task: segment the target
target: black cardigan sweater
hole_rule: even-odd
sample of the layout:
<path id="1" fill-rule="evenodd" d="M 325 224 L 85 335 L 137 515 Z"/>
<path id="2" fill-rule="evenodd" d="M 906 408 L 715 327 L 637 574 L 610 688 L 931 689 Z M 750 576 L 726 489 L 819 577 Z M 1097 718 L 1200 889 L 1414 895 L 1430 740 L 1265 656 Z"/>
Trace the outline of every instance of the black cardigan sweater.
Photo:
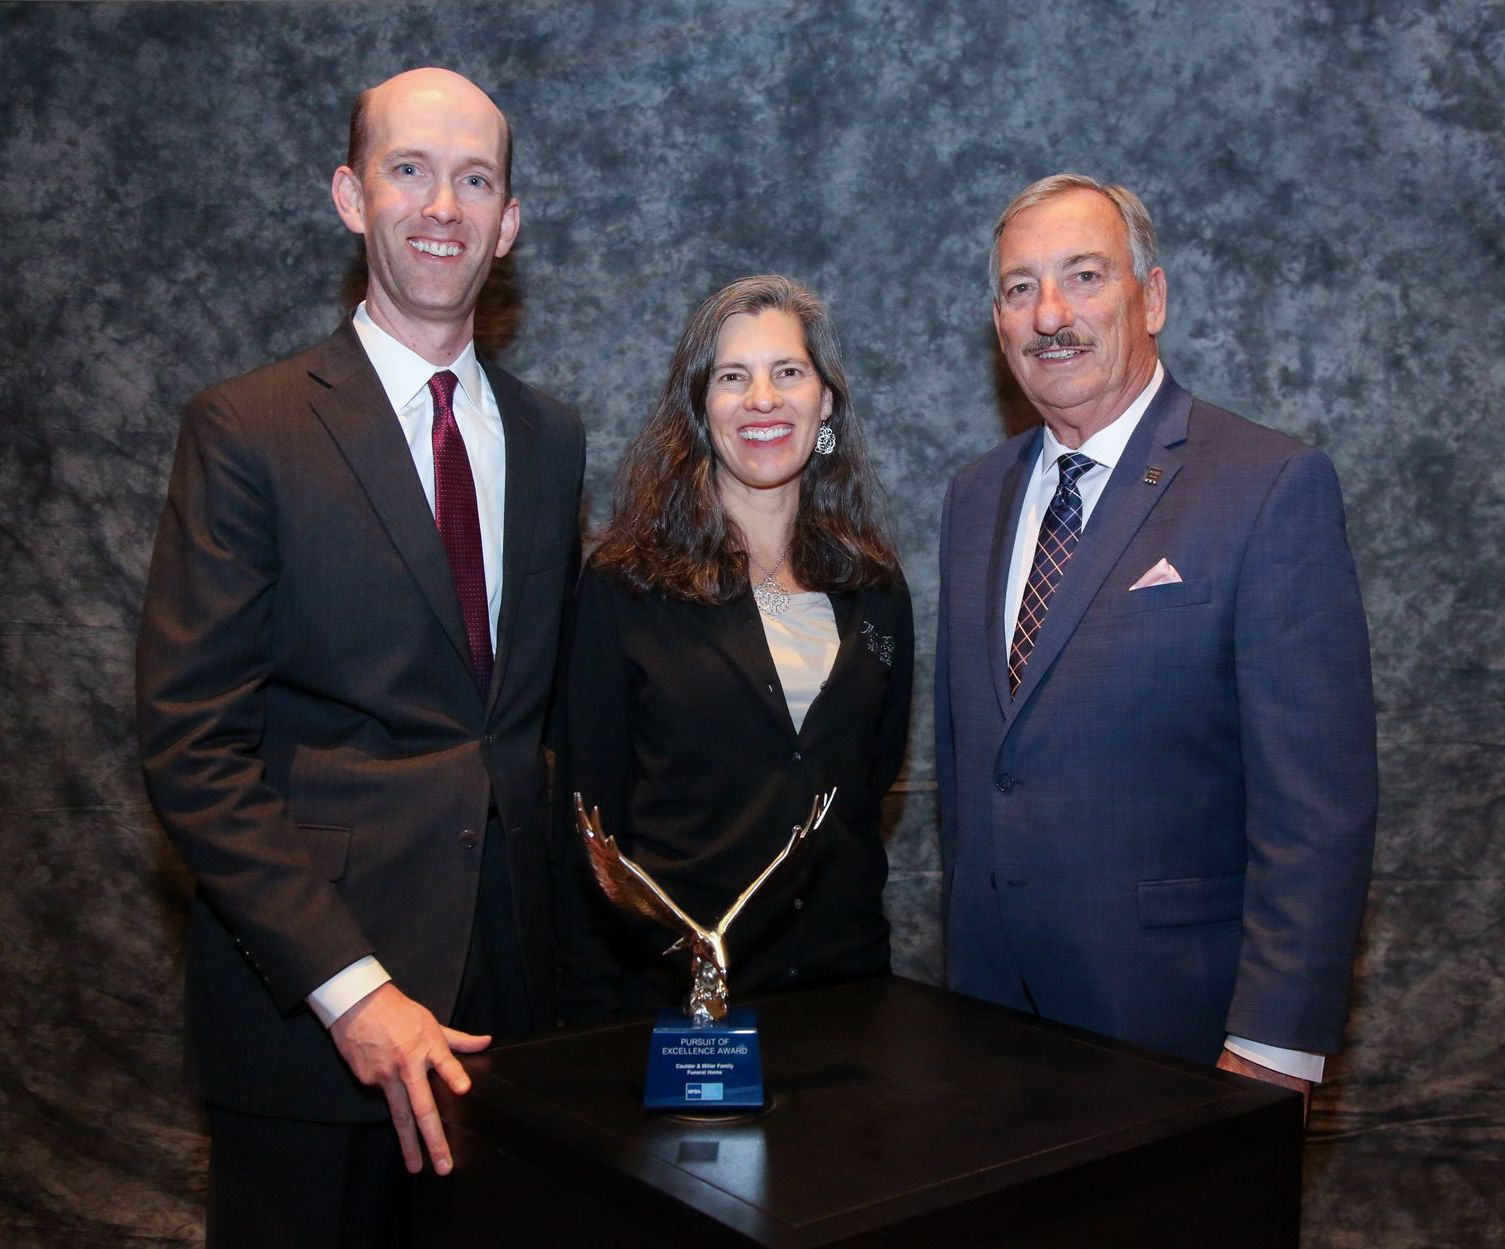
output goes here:
<path id="1" fill-rule="evenodd" d="M 761 890 L 728 932 L 728 962 L 732 998 L 887 972 L 890 930 L 880 903 L 888 866 L 880 832 L 879 802 L 899 772 L 906 746 L 913 667 L 913 618 L 907 588 L 830 595 L 841 642 L 832 670 L 796 733 L 751 593 L 726 606 L 708 607 L 629 589 L 592 568 L 580 580 L 565 679 L 559 791 L 599 807 L 604 828 L 696 921 L 712 925 L 785 844 L 793 827 L 805 821 L 815 795 L 836 788 L 834 805 L 797 860 Z M 667 930 L 615 911 L 599 893 L 576 846 L 579 914 L 565 918 L 563 999 L 566 1018 L 583 1019 L 681 1004 L 689 985 L 688 954 L 662 955 L 672 938 Z"/>

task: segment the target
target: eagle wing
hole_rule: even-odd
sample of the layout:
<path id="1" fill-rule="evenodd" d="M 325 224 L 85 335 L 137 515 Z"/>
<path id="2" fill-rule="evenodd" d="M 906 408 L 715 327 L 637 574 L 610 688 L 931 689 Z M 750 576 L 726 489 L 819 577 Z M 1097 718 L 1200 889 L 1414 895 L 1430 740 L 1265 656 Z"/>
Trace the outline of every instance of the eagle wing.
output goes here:
<path id="1" fill-rule="evenodd" d="M 620 908 L 655 922 L 680 935 L 680 941 L 708 940 L 709 934 L 675 903 L 647 871 L 621 852 L 614 838 L 602 830 L 598 806 L 587 813 L 581 795 L 577 792 L 574 796 L 577 828 L 585 842 L 594 877 L 611 902 Z"/>
<path id="2" fill-rule="evenodd" d="M 831 805 L 837 792 L 835 788 L 828 792 L 817 796 L 813 801 L 809 816 L 803 825 L 796 827 L 784 847 L 753 881 L 742 892 L 722 917 L 713 931 L 722 936 L 749 901 L 773 874 L 783 866 L 805 844 L 809 833 L 819 827 Z"/>

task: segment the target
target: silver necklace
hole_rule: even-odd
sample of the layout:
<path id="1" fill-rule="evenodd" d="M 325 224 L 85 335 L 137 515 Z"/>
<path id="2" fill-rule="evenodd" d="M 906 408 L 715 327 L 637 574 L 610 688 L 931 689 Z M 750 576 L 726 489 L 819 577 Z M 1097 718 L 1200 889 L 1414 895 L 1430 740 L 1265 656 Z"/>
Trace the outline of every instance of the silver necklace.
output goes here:
<path id="1" fill-rule="evenodd" d="M 790 592 L 775 577 L 786 561 L 789 550 L 788 545 L 773 568 L 762 581 L 755 585 L 752 592 L 755 603 L 759 611 L 766 616 L 773 618 L 780 616 L 789 608 L 791 601 Z M 755 573 L 759 566 L 749 553 L 749 560 Z"/>

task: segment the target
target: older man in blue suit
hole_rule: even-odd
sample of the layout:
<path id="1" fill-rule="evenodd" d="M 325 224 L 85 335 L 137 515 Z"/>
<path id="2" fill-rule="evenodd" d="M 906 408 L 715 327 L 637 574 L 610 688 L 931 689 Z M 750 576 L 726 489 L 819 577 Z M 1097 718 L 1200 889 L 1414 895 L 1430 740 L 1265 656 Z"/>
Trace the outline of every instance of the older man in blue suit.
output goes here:
<path id="1" fill-rule="evenodd" d="M 1149 217 L 1133 192 L 1069 173 L 1033 183 L 1006 208 L 993 235 L 994 319 L 1004 357 L 1044 424 L 1003 444 L 960 472 L 948 493 L 943 521 L 936 716 L 948 978 L 955 990 L 1307 1091 L 1342 1040 L 1350 973 L 1371 856 L 1377 796 L 1374 714 L 1366 627 L 1334 467 L 1320 452 L 1195 398 L 1175 382 L 1157 358 L 1168 298 Z"/>

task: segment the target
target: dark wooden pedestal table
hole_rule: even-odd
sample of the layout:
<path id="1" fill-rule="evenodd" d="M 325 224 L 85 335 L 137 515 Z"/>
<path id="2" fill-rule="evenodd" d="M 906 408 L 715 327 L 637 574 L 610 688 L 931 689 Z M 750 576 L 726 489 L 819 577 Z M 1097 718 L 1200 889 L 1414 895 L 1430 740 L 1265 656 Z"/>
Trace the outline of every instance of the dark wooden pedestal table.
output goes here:
<path id="1" fill-rule="evenodd" d="M 450 1178 L 426 1182 L 420 1204 L 424 1245 L 458 1249 L 528 1246 L 646 1247 L 1005 1246 L 1033 1249 L 1295 1249 L 1298 1242 L 1301 1132 L 1298 1095 L 1047 1023 L 908 980 L 887 978 L 757 1001 L 766 1083 L 774 1104 L 762 1117 L 728 1123 L 688 1122 L 649 1115 L 639 1104 L 649 1022 L 563 1032 L 464 1060 L 475 1084 L 467 1097 L 441 1099 L 458 1168 Z"/>

